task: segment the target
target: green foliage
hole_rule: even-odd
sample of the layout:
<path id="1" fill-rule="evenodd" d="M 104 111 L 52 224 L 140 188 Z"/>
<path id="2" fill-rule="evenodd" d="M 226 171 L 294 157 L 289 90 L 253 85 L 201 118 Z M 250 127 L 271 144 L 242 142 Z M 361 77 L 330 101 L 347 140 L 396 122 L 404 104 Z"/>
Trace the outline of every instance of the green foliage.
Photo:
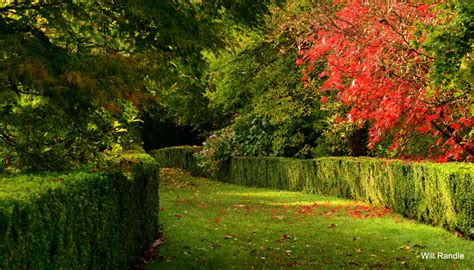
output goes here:
<path id="1" fill-rule="evenodd" d="M 0 269 L 60 269 L 64 268 L 79 269 L 126 269 L 155 237 L 158 229 L 158 167 L 155 161 L 147 155 L 134 155 L 117 161 L 116 165 L 105 171 L 93 173 L 83 172 L 65 174 L 53 173 L 0 178 Z"/>
<path id="2" fill-rule="evenodd" d="M 474 214 L 472 206 L 474 195 L 474 168 L 472 164 L 456 163 L 439 164 L 435 163 L 411 163 L 394 160 L 386 160 L 367 158 L 331 157 L 306 160 L 276 157 L 231 157 L 227 170 L 222 169 L 218 179 L 237 184 L 308 192 L 354 199 L 389 208 L 396 212 L 417 220 L 430 224 L 442 226 L 450 230 L 457 230 L 468 235 L 472 227 L 472 220 Z M 183 155 L 184 151 L 179 152 L 175 147 L 174 154 Z"/>
<path id="3" fill-rule="evenodd" d="M 444 91 L 450 90 L 454 88 L 458 88 L 459 94 L 455 97 L 459 97 L 468 90 L 468 83 L 472 84 L 473 72 L 467 68 L 472 64 L 472 58 L 474 35 L 474 24 L 472 21 L 474 14 L 474 3 L 467 1 L 460 1 L 454 0 L 440 6 L 442 12 L 439 16 L 442 24 L 428 28 L 428 35 L 422 46 L 429 54 L 436 58 L 430 70 L 430 76 L 431 82 L 434 87 L 444 86 Z"/>
<path id="4" fill-rule="evenodd" d="M 117 108 L 121 110 L 121 114 L 114 114 L 110 111 L 100 107 L 93 107 L 85 108 L 77 107 L 74 112 L 70 112 L 54 103 L 50 98 L 26 94 L 21 94 L 4 104 L 0 104 L 0 124 L 2 128 L 0 146 L 4 153 L 0 157 L 0 171 L 11 173 L 20 169 L 24 171 L 57 170 L 64 170 L 69 169 L 100 157 L 100 152 L 111 148 L 115 144 L 128 145 L 133 136 L 132 132 L 138 121 L 138 109 L 130 102 L 118 102 Z"/>
<path id="5" fill-rule="evenodd" d="M 272 145 L 274 135 L 273 135 L 275 128 L 269 124 L 266 117 L 260 117 L 256 116 L 246 118 L 240 118 L 236 120 L 232 130 L 233 134 L 230 138 L 230 148 L 228 152 L 233 156 L 267 156 L 273 154 Z"/>
<path id="6" fill-rule="evenodd" d="M 0 5 L 0 141 L 0 169 L 13 171 L 20 169 L 27 171 L 67 169 L 71 163 L 81 163 L 94 160 L 99 152 L 118 142 L 118 137 L 135 136 L 135 134 L 123 136 L 124 130 L 129 128 L 126 124 L 136 120 L 136 116 L 129 117 L 128 110 L 147 109 L 154 106 L 167 109 L 166 116 L 195 127 L 209 121 L 207 102 L 203 95 L 206 70 L 205 52 L 224 48 L 227 42 L 227 26 L 236 24 L 242 27 L 257 27 L 263 14 L 269 13 L 269 5 L 279 1 L 148 1 L 125 1 L 117 2 L 103 0 L 99 1 L 68 1 L 33 2 L 3 1 Z M 25 106 L 25 98 L 36 105 Z"/>
<path id="7" fill-rule="evenodd" d="M 328 113 L 321 111 L 319 97 L 315 92 L 306 90 L 294 62 L 297 57 L 297 47 L 304 37 L 304 32 L 294 31 L 298 27 L 311 27 L 309 21 L 305 21 L 305 17 L 299 17 L 308 7 L 307 3 L 299 1 L 290 1 L 281 9 L 276 9 L 271 16 L 266 17 L 267 30 L 263 33 L 254 33 L 236 34 L 242 39 L 241 43 L 229 48 L 229 52 L 221 54 L 211 62 L 210 80 L 212 84 L 207 94 L 210 100 L 211 107 L 229 116 L 232 120 L 231 127 L 233 134 L 231 139 L 232 151 L 231 155 L 236 156 L 243 155 L 257 156 L 266 155 L 306 157 L 311 157 L 315 149 L 320 149 L 325 140 L 318 140 L 326 127 L 325 117 Z M 319 85 L 320 81 L 315 80 L 314 84 Z M 315 68 L 322 69 L 322 65 Z"/>

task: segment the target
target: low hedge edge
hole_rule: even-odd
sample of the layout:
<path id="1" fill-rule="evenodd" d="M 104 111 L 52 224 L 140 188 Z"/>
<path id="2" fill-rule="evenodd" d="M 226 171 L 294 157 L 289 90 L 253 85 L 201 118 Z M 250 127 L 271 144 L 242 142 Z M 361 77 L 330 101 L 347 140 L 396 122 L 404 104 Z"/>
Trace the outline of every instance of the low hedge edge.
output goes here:
<path id="1" fill-rule="evenodd" d="M 50 179 L 46 176 L 40 177 L 44 183 L 50 181 L 59 182 L 44 189 L 39 188 L 37 192 L 25 192 L 16 198 L 14 195 L 0 198 L 0 269 L 127 269 L 136 259 L 153 239 L 158 231 L 158 206 L 159 169 L 156 161 L 149 156 L 141 154 L 127 157 L 116 161 L 115 165 L 105 171 L 92 173 L 84 172 L 56 176 Z M 1 179 L 5 181 L 13 181 L 13 179 Z"/>

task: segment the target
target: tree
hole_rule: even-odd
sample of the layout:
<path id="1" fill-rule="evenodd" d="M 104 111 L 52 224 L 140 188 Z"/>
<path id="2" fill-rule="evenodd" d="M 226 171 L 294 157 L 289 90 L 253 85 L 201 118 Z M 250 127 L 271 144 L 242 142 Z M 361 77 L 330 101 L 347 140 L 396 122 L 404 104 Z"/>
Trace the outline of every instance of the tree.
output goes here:
<path id="1" fill-rule="evenodd" d="M 472 38 L 472 24 L 466 23 L 468 16 L 472 14 L 472 4 L 458 3 L 442 5 L 406 1 L 356 0 L 345 1 L 321 1 L 316 9 L 320 11 L 315 14 L 313 19 L 314 29 L 308 37 L 306 46 L 302 48 L 297 64 L 305 66 L 303 79 L 309 87 L 313 78 L 326 78 L 321 90 L 326 92 L 331 101 L 341 102 L 348 110 L 344 117 L 335 120 L 361 126 L 369 122 L 369 147 L 373 149 L 388 142 L 390 146 L 386 150 L 399 157 L 428 156 L 445 161 L 449 159 L 458 160 L 471 160 L 474 154 L 472 138 L 473 115 L 469 108 L 472 103 L 471 82 L 459 76 L 461 61 L 470 61 Z M 313 71 L 315 66 L 325 62 L 326 70 L 318 73 Z"/>
<path id="2" fill-rule="evenodd" d="M 206 68 L 203 51 L 223 48 L 226 43 L 226 28 L 229 23 L 237 23 L 251 27 L 257 27 L 262 14 L 268 11 L 268 6 L 272 1 L 156 1 L 102 1 L 55 1 L 39 2 L 5 1 L 0 4 L 0 89 L 2 114 L 0 118 L 1 158 L 4 167 L 23 160 L 20 156 L 36 157 L 22 165 L 28 170 L 67 168 L 57 161 L 63 156 L 69 156 L 71 161 L 87 161 L 117 140 L 128 124 L 136 122 L 136 117 L 124 112 L 134 107 L 145 109 L 153 100 L 157 100 L 165 89 L 176 90 L 176 85 L 198 85 Z M 32 145 L 37 145 L 35 155 L 31 154 Z M 130 118 L 121 119 L 120 115 L 125 115 Z"/>

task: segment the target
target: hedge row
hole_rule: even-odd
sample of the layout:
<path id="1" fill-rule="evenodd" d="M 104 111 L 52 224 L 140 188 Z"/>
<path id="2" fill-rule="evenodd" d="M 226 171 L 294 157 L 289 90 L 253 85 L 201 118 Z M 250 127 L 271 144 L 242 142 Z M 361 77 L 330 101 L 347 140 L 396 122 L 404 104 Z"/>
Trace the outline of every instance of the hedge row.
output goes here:
<path id="1" fill-rule="evenodd" d="M 394 160 L 384 160 L 369 158 L 332 157 L 307 160 L 267 157 L 236 157 L 231 159 L 220 180 L 237 184 L 315 193 L 353 199 L 387 207 L 398 213 L 425 223 L 442 226 L 450 230 L 456 230 L 468 234 L 474 225 L 474 168 L 473 164 L 455 163 L 411 163 Z M 170 164 L 171 160 L 164 161 L 165 153 L 171 150 L 165 148 L 154 152 L 159 162 Z M 189 149 L 179 152 L 177 148 L 173 148 L 173 159 L 179 159 L 175 156 L 184 155 L 189 156 Z"/>
<path id="2" fill-rule="evenodd" d="M 81 172 L 62 175 L 50 174 L 39 176 L 21 176 L 0 178 L 0 269 L 127 269 L 154 238 L 158 230 L 158 176 L 159 171 L 156 161 L 146 154 L 127 160 L 122 160 L 115 165 L 115 169 L 93 173 Z"/>
<path id="3" fill-rule="evenodd" d="M 206 176 L 205 171 L 197 165 L 197 162 L 193 155 L 195 153 L 201 150 L 201 147 L 197 146 L 176 146 L 172 147 L 163 148 L 158 150 L 152 150 L 148 153 L 158 161 L 160 167 L 165 168 L 180 168 L 188 171 L 196 176 Z"/>

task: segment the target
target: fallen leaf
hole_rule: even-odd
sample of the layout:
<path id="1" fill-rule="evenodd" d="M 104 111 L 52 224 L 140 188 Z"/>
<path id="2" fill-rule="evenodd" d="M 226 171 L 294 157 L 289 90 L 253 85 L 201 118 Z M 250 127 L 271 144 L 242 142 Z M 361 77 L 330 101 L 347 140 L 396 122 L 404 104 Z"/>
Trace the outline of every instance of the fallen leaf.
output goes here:
<path id="1" fill-rule="evenodd" d="M 398 249 L 409 250 L 411 249 L 410 245 L 406 244 L 402 246 Z"/>
<path id="2" fill-rule="evenodd" d="M 178 214 L 173 215 L 177 218 L 181 218 L 184 216 L 180 214 Z"/>
<path id="3" fill-rule="evenodd" d="M 278 216 L 274 216 L 270 217 L 273 219 L 282 220 L 286 217 L 281 215 L 280 215 Z"/>
<path id="4" fill-rule="evenodd" d="M 216 217 L 213 221 L 214 222 L 216 223 L 221 221 L 220 220 L 220 219 Z"/>

